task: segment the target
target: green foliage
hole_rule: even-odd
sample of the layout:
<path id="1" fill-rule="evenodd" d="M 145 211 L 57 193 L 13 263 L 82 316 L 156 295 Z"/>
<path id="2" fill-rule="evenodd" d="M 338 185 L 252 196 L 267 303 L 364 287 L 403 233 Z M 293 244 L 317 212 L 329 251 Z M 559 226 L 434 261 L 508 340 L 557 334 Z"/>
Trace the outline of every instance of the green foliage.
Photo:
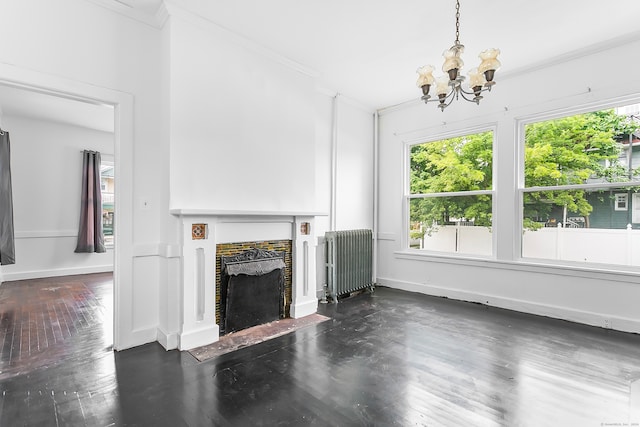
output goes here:
<path id="1" fill-rule="evenodd" d="M 422 194 L 492 189 L 492 152 L 493 136 L 491 132 L 484 133 L 442 140 L 413 146 L 411 150 L 411 181 L 410 190 L 412 194 Z M 411 200 L 411 221 L 419 221 L 428 227 L 427 233 L 432 233 L 434 224 L 446 224 L 453 218 L 474 220 L 477 225 L 491 226 L 491 196 L 457 196 L 417 199 Z"/>
<path id="2" fill-rule="evenodd" d="M 411 150 L 411 183 L 410 190 L 412 194 L 417 194 L 464 191 L 484 189 L 492 189 L 492 145 L 493 141 L 491 131 L 479 134 L 442 140 L 413 146 Z"/>
<path id="3" fill-rule="evenodd" d="M 622 146 L 616 141 L 623 135 L 638 131 L 638 125 L 616 114 L 614 110 L 606 110 L 526 125 L 525 131 L 525 186 L 530 187 L 582 184 L 593 178 L 608 182 L 621 182 L 629 180 L 629 171 L 617 162 Z M 492 156 L 493 132 L 484 132 L 479 134 L 469 135 L 412 146 L 410 162 L 410 194 L 427 194 L 492 189 Z M 438 224 L 445 224 L 454 219 L 473 220 L 475 225 L 491 226 L 491 197 L 487 195 L 471 196 L 454 196 L 411 199 L 410 208 L 410 221 L 422 223 L 428 234 L 436 230 Z M 592 210 L 584 190 L 565 191 L 543 191 L 524 194 L 524 224 L 527 229 L 535 230 L 540 227 L 555 207 L 566 207 L 568 211 L 588 216 Z M 640 170 L 634 170 L 634 174 L 639 176 Z"/>
<path id="4" fill-rule="evenodd" d="M 606 127 L 619 122 L 613 109 L 594 113 L 588 113 L 555 120 L 530 124 L 525 127 L 525 183 L 526 187 L 581 184 L 591 177 L 616 179 L 620 176 L 621 168 L 606 166 L 608 161 L 615 161 L 620 153 L 620 147 L 614 138 L 617 130 L 613 127 Z M 618 128 L 623 128 L 618 124 Z"/>

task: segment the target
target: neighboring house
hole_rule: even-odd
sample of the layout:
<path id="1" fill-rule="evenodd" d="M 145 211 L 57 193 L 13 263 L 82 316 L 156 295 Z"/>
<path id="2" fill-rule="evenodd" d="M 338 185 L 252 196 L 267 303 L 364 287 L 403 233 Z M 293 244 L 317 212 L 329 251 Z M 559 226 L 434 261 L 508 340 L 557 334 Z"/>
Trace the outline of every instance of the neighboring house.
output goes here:
<path id="1" fill-rule="evenodd" d="M 609 189 L 599 192 L 593 192 L 586 197 L 594 210 L 586 217 L 570 211 L 566 213 L 566 222 L 565 227 L 576 228 L 625 229 L 629 223 L 635 229 L 640 229 L 640 193 L 632 190 L 618 191 L 614 189 Z M 618 160 L 618 164 L 626 166 L 632 171 L 640 170 L 640 135 L 633 134 L 630 142 L 627 135 L 620 138 L 622 148 Z M 565 216 L 562 207 L 555 207 L 549 217 L 546 226 L 554 226 L 565 221 Z M 631 152 L 629 155 L 629 147 L 631 143 Z M 635 179 L 640 179 L 636 174 Z"/>

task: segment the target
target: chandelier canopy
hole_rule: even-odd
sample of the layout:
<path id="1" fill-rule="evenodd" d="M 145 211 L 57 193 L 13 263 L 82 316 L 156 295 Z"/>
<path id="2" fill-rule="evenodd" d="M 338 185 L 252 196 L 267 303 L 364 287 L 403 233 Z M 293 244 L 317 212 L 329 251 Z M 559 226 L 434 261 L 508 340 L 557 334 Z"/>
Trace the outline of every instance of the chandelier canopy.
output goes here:
<path id="1" fill-rule="evenodd" d="M 421 98 L 425 103 L 432 102 L 438 102 L 438 106 L 442 111 L 454 101 L 462 97 L 464 100 L 478 104 L 483 97 L 481 93 L 490 90 L 495 83 L 494 76 L 501 64 L 497 57 L 501 50 L 494 48 L 486 49 L 479 54 L 482 63 L 477 67 L 468 71 L 469 78 L 468 91 L 462 87 L 465 78 L 460 72 L 464 64 L 461 55 L 464 51 L 464 46 L 459 42 L 460 14 L 460 2 L 456 0 L 456 28 L 454 45 L 443 53 L 444 61 L 442 69 L 446 74 L 435 80 L 433 76 L 434 66 L 426 65 L 417 69 L 418 76 L 417 86 L 421 88 L 423 94 Z M 431 99 L 429 93 L 434 81 L 437 98 Z"/>

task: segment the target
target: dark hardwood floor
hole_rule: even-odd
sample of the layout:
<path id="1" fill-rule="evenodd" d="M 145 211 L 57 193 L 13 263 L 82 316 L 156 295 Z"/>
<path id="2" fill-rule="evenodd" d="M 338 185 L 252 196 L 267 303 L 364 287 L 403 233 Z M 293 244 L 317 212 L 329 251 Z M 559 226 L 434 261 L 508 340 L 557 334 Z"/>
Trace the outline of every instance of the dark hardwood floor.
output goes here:
<path id="1" fill-rule="evenodd" d="M 5 282 L 0 287 L 0 380 L 29 371 L 37 367 L 50 365 L 66 358 L 78 355 L 85 357 L 96 352 L 110 351 L 112 346 L 113 324 L 113 281 L 111 272 L 96 274 Z"/>
<path id="2" fill-rule="evenodd" d="M 365 294 L 320 307 L 319 313 L 332 317 L 329 321 L 201 363 L 186 352 L 166 351 L 156 342 L 114 354 L 95 336 L 105 330 L 86 326 L 82 316 L 63 316 L 70 335 L 64 339 L 65 355 L 28 371 L 13 372 L 0 380 L 0 426 L 307 426 L 576 426 L 635 425 L 640 421 L 640 335 L 627 334 L 493 308 L 378 287 L 374 294 Z M 98 303 L 104 298 L 110 300 L 108 287 L 86 285 Z M 6 284 L 0 286 L 0 303 L 4 312 Z M 12 366 L 3 356 L 3 374 Z M 10 329 L 3 324 L 4 343 Z M 36 336 L 50 336 L 39 332 L 35 324 Z M 65 327 L 56 333 L 65 337 Z"/>

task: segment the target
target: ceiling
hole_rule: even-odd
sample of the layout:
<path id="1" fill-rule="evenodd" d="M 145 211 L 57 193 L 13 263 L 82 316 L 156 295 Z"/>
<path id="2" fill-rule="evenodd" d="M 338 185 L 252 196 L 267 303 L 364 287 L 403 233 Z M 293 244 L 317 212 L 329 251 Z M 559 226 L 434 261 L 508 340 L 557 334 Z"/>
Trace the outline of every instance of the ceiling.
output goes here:
<path id="1" fill-rule="evenodd" d="M 82 101 L 75 99 L 62 97 L 43 92 L 28 90 L 21 87 L 7 86 L 0 84 L 0 111 L 1 115 L 24 117 L 61 123 L 107 132 L 114 132 L 114 108 L 110 106 Z"/>
<path id="2" fill-rule="evenodd" d="M 316 75 L 319 89 L 343 95 L 371 110 L 392 106 L 420 98 L 420 91 L 415 85 L 417 67 L 427 64 L 435 65 L 438 76 L 442 62 L 441 53 L 453 44 L 455 37 L 455 0 L 268 0 L 166 0 L 257 44 L 310 70 Z M 477 54 L 485 48 L 498 47 L 501 51 L 500 59 L 503 65 L 496 75 L 497 82 L 533 67 L 550 63 L 568 55 L 582 54 L 626 41 L 640 39 L 640 0 L 535 0 L 461 0 L 460 19 L 460 41 L 467 47 L 464 56 L 466 70 L 478 64 Z M 55 98 L 39 93 L 24 94 L 24 90 L 0 86 L 0 107 L 5 114 L 35 114 L 54 115 L 68 108 L 81 108 L 83 112 L 74 111 L 74 116 L 97 128 L 113 130 L 113 110 L 108 107 Z M 117 11 L 137 19 L 147 15 L 147 23 L 157 18 L 163 0 L 88 0 L 95 3 L 112 4 Z M 605 70 L 607 64 L 597 64 Z"/>
<path id="3" fill-rule="evenodd" d="M 455 37 L 455 0 L 449 0 L 233 0 L 167 0 L 206 18 L 212 22 L 259 44 L 317 72 L 319 86 L 354 99 L 372 110 L 394 105 L 418 98 L 421 94 L 415 84 L 417 67 L 427 64 L 434 65 L 439 76 L 442 63 L 442 52 L 453 44 Z M 464 56 L 467 70 L 479 64 L 478 53 L 487 48 L 496 47 L 501 50 L 502 69 L 498 72 L 496 80 L 522 71 L 565 55 L 621 39 L 640 38 L 640 1 L 633 0 L 460 0 L 460 41 L 467 47 Z"/>

